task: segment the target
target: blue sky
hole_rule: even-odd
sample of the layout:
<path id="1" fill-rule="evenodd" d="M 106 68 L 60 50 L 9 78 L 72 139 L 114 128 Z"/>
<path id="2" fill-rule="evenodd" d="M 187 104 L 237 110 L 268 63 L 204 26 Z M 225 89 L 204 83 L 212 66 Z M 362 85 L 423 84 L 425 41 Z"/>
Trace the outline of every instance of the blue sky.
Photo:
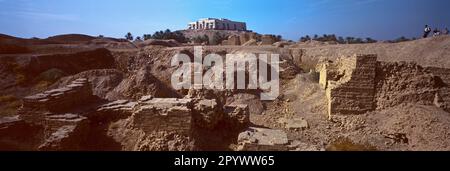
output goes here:
<path id="1" fill-rule="evenodd" d="M 151 33 L 168 28 L 172 30 L 185 29 L 188 22 L 207 17 L 226 18 L 234 20 L 247 22 L 247 27 L 259 33 L 278 34 L 288 39 L 297 40 L 300 36 L 318 34 L 335 34 L 344 36 L 367 37 L 384 40 L 397 38 L 403 35 L 409 37 L 419 37 L 425 24 L 441 28 L 450 27 L 450 0 L 444 0 L 0 0 L 0 33 L 29 38 L 34 37 L 45 38 L 52 35 L 74 33 L 93 35 L 103 35 L 113 37 L 122 37 L 128 31 L 136 35 Z"/>

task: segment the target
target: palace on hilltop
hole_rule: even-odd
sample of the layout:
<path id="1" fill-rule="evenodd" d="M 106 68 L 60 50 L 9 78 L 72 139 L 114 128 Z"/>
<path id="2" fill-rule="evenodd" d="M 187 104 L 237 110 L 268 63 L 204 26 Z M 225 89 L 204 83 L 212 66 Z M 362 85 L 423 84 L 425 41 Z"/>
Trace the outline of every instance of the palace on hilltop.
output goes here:
<path id="1" fill-rule="evenodd" d="M 195 30 L 227 30 L 246 31 L 247 29 L 246 24 L 245 22 L 241 22 L 233 21 L 226 19 L 206 18 L 199 20 L 195 22 L 192 22 L 188 24 L 188 29 Z"/>

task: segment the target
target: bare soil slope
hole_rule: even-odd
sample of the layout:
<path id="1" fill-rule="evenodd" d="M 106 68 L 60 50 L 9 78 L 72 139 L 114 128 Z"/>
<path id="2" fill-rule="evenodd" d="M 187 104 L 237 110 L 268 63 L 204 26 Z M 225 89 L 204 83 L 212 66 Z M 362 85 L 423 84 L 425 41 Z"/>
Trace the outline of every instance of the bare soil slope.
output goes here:
<path id="1" fill-rule="evenodd" d="M 391 62 L 404 61 L 408 61 L 415 62 L 420 65 L 425 66 L 448 67 L 450 66 L 450 36 L 440 36 L 438 37 L 432 37 L 418 40 L 399 43 L 383 43 L 361 44 L 349 44 L 327 45 L 318 45 L 312 46 L 308 44 L 304 43 L 293 45 L 292 48 L 303 48 L 305 51 L 302 58 L 305 63 L 314 63 L 321 59 L 328 59 L 333 60 L 343 55 L 347 56 L 356 53 L 370 53 L 377 54 L 379 60 Z"/>

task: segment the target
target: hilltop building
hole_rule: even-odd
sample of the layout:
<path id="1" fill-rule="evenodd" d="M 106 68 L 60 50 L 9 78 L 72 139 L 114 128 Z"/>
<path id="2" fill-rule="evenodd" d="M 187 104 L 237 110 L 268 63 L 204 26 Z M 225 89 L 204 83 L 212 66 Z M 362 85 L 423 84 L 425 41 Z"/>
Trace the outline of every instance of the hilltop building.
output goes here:
<path id="1" fill-rule="evenodd" d="M 241 22 L 233 21 L 226 19 L 206 18 L 199 20 L 195 22 L 192 22 L 188 24 L 188 29 L 195 30 L 230 30 L 243 31 L 247 31 L 246 23 L 245 22 Z"/>

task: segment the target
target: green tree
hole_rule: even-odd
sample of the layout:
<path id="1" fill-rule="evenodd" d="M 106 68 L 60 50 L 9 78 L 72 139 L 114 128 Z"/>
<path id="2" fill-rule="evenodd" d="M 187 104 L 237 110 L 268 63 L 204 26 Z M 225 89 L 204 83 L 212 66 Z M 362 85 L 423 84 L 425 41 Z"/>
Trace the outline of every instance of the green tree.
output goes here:
<path id="1" fill-rule="evenodd" d="M 276 38 L 276 42 L 281 41 L 282 41 L 282 36 L 281 35 L 277 35 Z"/>
<path id="2" fill-rule="evenodd" d="M 365 42 L 361 39 L 363 38 L 356 38 L 355 43 L 361 44 L 359 43 L 363 43 Z"/>
<path id="3" fill-rule="evenodd" d="M 299 42 L 306 42 L 306 38 L 302 36 L 301 38 L 300 36 Z"/>
<path id="4" fill-rule="evenodd" d="M 197 36 L 193 38 L 192 39 L 191 41 L 195 43 L 205 43 L 205 42 L 209 43 L 209 37 L 206 35 L 202 35 L 204 36 L 198 35 L 200 36 Z"/>
<path id="5" fill-rule="evenodd" d="M 162 31 L 157 31 L 153 34 L 152 38 L 155 39 L 162 39 L 163 38 L 163 34 Z"/>
<path id="6" fill-rule="evenodd" d="M 367 37 L 365 43 L 376 43 L 377 41 L 369 37 Z"/>
<path id="7" fill-rule="evenodd" d="M 143 37 L 144 40 L 147 40 L 152 38 L 152 35 L 150 34 L 144 34 Z"/>
<path id="8" fill-rule="evenodd" d="M 351 44 L 354 43 L 354 39 L 356 38 L 352 37 L 346 37 L 346 42 L 347 44 Z"/>
<path id="9" fill-rule="evenodd" d="M 173 39 L 181 43 L 184 43 L 188 41 L 188 40 L 184 35 L 182 32 L 178 31 L 173 32 L 168 29 L 164 30 L 166 31 L 157 31 L 152 35 L 144 35 L 144 39 L 146 40 L 151 38 L 154 39 L 165 39 L 163 40 Z"/>
<path id="10" fill-rule="evenodd" d="M 173 38 L 172 33 L 170 30 L 171 29 L 166 29 L 163 33 L 162 39 L 172 39 Z"/>
<path id="11" fill-rule="evenodd" d="M 310 35 L 305 35 L 307 36 L 301 37 L 299 41 L 301 42 L 305 42 L 310 40 L 312 39 L 308 36 Z"/>
<path id="12" fill-rule="evenodd" d="M 320 41 L 326 42 L 324 41 L 327 41 L 328 37 L 328 36 L 329 35 L 325 34 L 320 38 L 319 37 Z"/>
<path id="13" fill-rule="evenodd" d="M 181 43 L 185 43 L 188 42 L 188 38 L 185 37 L 183 33 L 179 31 L 176 31 L 172 33 L 173 35 L 173 39 L 175 39 L 177 41 Z"/>
<path id="14" fill-rule="evenodd" d="M 325 41 L 332 41 L 336 42 L 339 40 L 337 39 L 335 34 L 329 34 L 331 35 L 326 35 Z"/>
<path id="15" fill-rule="evenodd" d="M 126 39 L 130 41 L 134 40 L 133 39 L 133 36 L 129 31 L 125 36 Z"/>
<path id="16" fill-rule="evenodd" d="M 341 36 L 339 36 L 338 39 L 338 43 L 343 44 L 347 43 L 346 42 L 345 39 Z"/>

